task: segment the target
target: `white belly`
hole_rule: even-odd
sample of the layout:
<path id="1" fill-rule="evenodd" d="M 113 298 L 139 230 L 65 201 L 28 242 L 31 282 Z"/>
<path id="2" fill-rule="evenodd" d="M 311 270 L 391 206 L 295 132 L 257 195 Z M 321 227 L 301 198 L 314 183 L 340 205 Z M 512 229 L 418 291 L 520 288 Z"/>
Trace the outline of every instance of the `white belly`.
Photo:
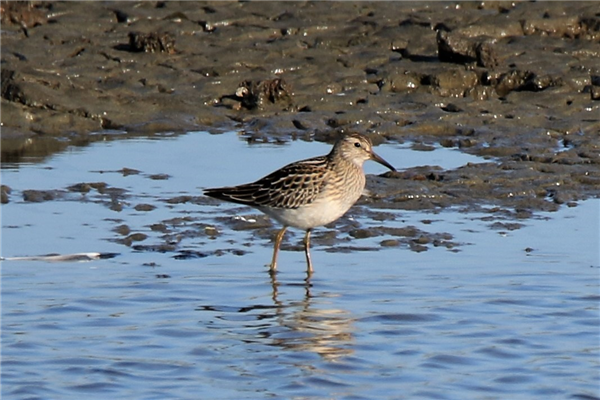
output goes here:
<path id="1" fill-rule="evenodd" d="M 331 199 L 321 198 L 317 199 L 311 204 L 294 209 L 265 209 L 261 208 L 261 211 L 278 221 L 284 225 L 306 230 L 312 228 L 328 224 L 336 220 L 346 213 L 349 209 L 360 197 L 360 192 L 358 195 L 346 196 L 342 199 L 332 201 Z"/>

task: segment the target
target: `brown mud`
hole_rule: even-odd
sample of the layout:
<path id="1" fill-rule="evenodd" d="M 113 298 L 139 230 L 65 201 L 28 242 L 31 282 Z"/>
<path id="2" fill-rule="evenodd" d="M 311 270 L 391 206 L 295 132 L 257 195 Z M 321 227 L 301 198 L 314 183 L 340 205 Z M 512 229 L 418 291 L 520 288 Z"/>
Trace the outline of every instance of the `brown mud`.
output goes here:
<path id="1" fill-rule="evenodd" d="M 330 141 L 338 131 L 358 131 L 371 137 L 377 145 L 389 141 L 413 143 L 414 149 L 426 151 L 442 145 L 485 158 L 489 161 L 445 171 L 435 166 L 422 166 L 369 179 L 369 189 L 376 196 L 360 201 L 374 210 L 391 208 L 436 210 L 456 205 L 469 212 L 482 210 L 514 221 L 499 228 L 519 228 L 515 220 L 530 218 L 535 211 L 554 211 L 564 204 L 572 206 L 582 199 L 600 196 L 600 8 L 596 2 L 156 2 L 2 2 L 2 163 L 41 159 L 69 146 L 133 136 L 204 130 L 215 133 L 231 130 L 243 131 L 250 141 L 309 140 Z M 79 188 L 44 192 L 24 191 L 25 201 L 49 201 Z M 452 247 L 442 233 L 421 240 Z M 399 237 L 410 237 L 411 245 L 418 245 L 423 232 L 397 233 Z M 2 203 L 10 201 L 11 189 L 2 186 Z M 123 240 L 128 244 L 145 239 L 127 234 Z M 109 191 L 107 195 L 118 211 L 117 193 Z M 349 228 L 350 237 L 363 235 L 359 228 Z M 150 211 L 154 205 L 140 204 L 140 210 Z M 393 246 L 399 243 L 388 239 L 382 246 Z"/>

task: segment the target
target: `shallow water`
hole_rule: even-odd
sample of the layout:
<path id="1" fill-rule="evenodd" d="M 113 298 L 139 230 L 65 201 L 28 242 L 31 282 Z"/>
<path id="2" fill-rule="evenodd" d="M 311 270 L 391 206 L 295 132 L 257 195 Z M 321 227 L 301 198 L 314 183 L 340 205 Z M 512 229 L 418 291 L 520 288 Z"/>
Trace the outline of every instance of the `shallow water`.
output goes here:
<path id="1" fill-rule="evenodd" d="M 292 160 L 323 154 L 329 146 L 319 143 L 294 142 L 282 145 L 249 145 L 232 134 L 214 135 L 195 133 L 177 137 L 100 143 L 57 155 L 40 164 L 3 165 L 2 182 L 12 188 L 11 202 L 2 206 L 2 257 L 92 251 L 119 253 L 115 258 L 84 262 L 3 261 L 2 266 L 2 397 L 18 399 L 79 398 L 181 399 L 302 398 L 370 399 L 377 398 L 469 399 L 598 398 L 600 377 L 599 346 L 599 200 L 590 200 L 554 213 L 538 213 L 518 230 L 494 230 L 488 214 L 452 209 L 433 214 L 419 211 L 394 211 L 396 219 L 374 222 L 357 213 L 353 218 L 363 226 L 414 227 L 450 233 L 460 245 L 452 251 L 440 246 L 418 253 L 403 247 L 380 248 L 381 237 L 351 240 L 350 245 L 379 251 L 330 252 L 328 246 L 315 244 L 312 257 L 317 273 L 305 283 L 303 253 L 283 250 L 275 281 L 266 272 L 272 249 L 268 240 L 222 226 L 219 236 L 184 239 L 184 248 L 206 252 L 206 257 L 177 259 L 170 253 L 139 251 L 114 241 L 114 227 L 123 223 L 155 240 L 149 224 L 178 215 L 205 219 L 208 224 L 234 210 L 243 216 L 256 213 L 234 205 L 166 204 L 160 200 L 182 194 L 197 195 L 201 187 L 242 183 L 263 175 Z M 21 202 L 20 192 L 27 189 L 61 189 L 76 183 L 101 181 L 130 191 L 121 212 L 113 211 L 95 195 L 70 194 L 61 200 L 32 203 Z M 447 149 L 416 153 L 405 146 L 383 145 L 375 150 L 398 168 L 432 163 L 448 168 L 482 160 Z M 134 210 L 142 202 L 158 207 L 148 213 Z M 114 172 L 125 167 L 142 171 L 128 176 Z M 371 162 L 366 172 L 381 173 L 385 168 Z M 156 173 L 171 175 L 166 181 L 149 178 Z M 297 230 L 291 241 L 302 237 Z"/>

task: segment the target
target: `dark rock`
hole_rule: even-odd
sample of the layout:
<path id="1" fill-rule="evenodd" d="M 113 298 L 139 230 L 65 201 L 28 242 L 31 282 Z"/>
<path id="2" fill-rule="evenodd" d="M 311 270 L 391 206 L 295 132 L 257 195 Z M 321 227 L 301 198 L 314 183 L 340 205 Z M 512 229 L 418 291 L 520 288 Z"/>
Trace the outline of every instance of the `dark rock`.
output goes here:
<path id="1" fill-rule="evenodd" d="M 113 231 L 123 236 L 129 235 L 131 231 L 128 225 L 123 224 L 114 228 Z"/>
<path id="2" fill-rule="evenodd" d="M 72 185 L 66 188 L 70 191 L 73 192 L 78 192 L 83 194 L 88 193 L 92 190 L 92 186 L 90 184 L 86 183 L 81 183 L 73 185 Z"/>
<path id="3" fill-rule="evenodd" d="M 170 32 L 154 32 L 148 33 L 134 32 L 130 32 L 128 36 L 129 38 L 129 50 L 133 52 L 160 53 L 175 54 L 175 40 Z"/>
<path id="4" fill-rule="evenodd" d="M 174 259 L 181 260 L 185 260 L 203 258 L 207 257 L 208 255 L 207 253 L 191 250 L 180 250 L 177 254 L 173 256 Z"/>
<path id="5" fill-rule="evenodd" d="M 23 190 L 23 197 L 24 201 L 29 202 L 39 202 L 50 201 L 56 199 L 59 194 L 56 190 Z"/>
<path id="6" fill-rule="evenodd" d="M 241 107 L 248 110 L 263 109 L 270 104 L 276 104 L 280 109 L 289 110 L 293 106 L 292 99 L 292 92 L 290 87 L 282 78 L 272 79 L 273 80 L 257 81 L 245 80 L 237 88 L 234 96 L 228 95 L 222 97 L 222 99 L 229 98 L 239 101 Z"/>
<path id="7" fill-rule="evenodd" d="M 1 185 L 0 188 L 0 203 L 3 204 L 7 204 L 9 201 L 9 196 L 11 192 L 11 188 L 5 185 Z"/>
<path id="8" fill-rule="evenodd" d="M 438 30 L 437 34 L 438 56 L 440 61 L 462 64 L 476 63 L 479 67 L 493 68 L 497 66 L 498 62 L 495 47 L 495 41 L 488 38 L 476 38 L 466 37 L 455 33 Z"/>
<path id="9" fill-rule="evenodd" d="M 25 29 L 37 26 L 46 23 L 48 19 L 47 11 L 42 8 L 45 4 L 34 4 L 37 3 L 42 3 L 44 2 L 21 1 L 3 1 L 0 5 L 0 12 L 2 23 L 10 23 L 19 25 Z"/>
<path id="10" fill-rule="evenodd" d="M 155 206 L 151 204 L 139 204 L 134 207 L 134 209 L 137 211 L 143 211 L 147 212 L 156 209 L 156 206 Z"/>

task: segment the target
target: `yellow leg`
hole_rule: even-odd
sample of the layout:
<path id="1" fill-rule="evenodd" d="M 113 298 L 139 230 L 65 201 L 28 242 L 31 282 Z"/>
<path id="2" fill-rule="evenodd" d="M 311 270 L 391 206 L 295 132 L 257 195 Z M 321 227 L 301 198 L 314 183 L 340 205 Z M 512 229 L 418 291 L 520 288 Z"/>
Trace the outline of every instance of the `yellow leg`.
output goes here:
<path id="1" fill-rule="evenodd" d="M 313 268 L 310 253 L 310 239 L 311 229 L 308 229 L 304 238 L 305 253 L 307 265 L 307 275 L 311 275 L 313 271 Z"/>
<path id="2" fill-rule="evenodd" d="M 275 271 L 277 267 L 277 258 L 280 245 L 284 235 L 287 229 L 287 226 L 283 226 L 281 230 L 276 234 L 274 249 L 272 261 L 270 267 L 271 272 Z"/>

